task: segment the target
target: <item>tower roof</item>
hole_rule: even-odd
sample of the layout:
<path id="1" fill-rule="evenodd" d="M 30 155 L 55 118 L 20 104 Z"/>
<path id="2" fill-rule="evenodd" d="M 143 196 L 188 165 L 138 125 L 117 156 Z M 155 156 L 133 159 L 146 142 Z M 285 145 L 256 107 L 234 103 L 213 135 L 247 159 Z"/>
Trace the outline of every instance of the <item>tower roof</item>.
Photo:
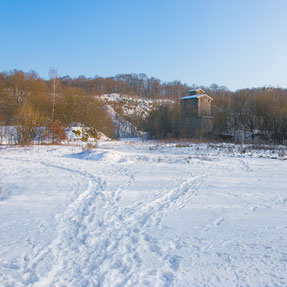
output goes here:
<path id="1" fill-rule="evenodd" d="M 201 97 L 207 97 L 211 100 L 212 100 L 214 99 L 209 96 L 205 94 L 198 94 L 196 95 L 192 95 L 186 96 L 181 98 L 181 100 L 192 99 L 197 99 Z"/>
<path id="2" fill-rule="evenodd" d="M 205 94 L 205 91 L 202 89 L 193 89 L 188 91 L 189 95 L 196 95 Z"/>

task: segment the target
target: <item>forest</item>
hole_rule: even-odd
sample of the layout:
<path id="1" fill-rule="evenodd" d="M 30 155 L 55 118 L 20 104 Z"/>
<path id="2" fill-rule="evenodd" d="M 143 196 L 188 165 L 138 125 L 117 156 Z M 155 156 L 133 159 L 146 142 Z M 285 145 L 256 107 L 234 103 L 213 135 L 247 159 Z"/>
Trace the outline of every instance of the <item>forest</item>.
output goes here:
<path id="1" fill-rule="evenodd" d="M 236 137 L 236 133 L 240 131 L 246 134 L 249 141 L 255 141 L 265 143 L 285 144 L 287 139 L 287 90 L 282 88 L 266 87 L 243 89 L 235 91 L 229 91 L 226 87 L 215 84 L 206 87 L 194 85 L 190 86 L 179 81 L 165 82 L 153 77 L 148 77 L 144 74 L 122 74 L 111 77 L 103 77 L 97 76 L 90 78 L 83 76 L 72 78 L 68 76 L 60 77 L 55 69 L 50 69 L 49 79 L 42 79 L 35 71 L 25 72 L 18 70 L 0 73 L 0 126 L 16 126 L 19 137 L 18 143 L 23 144 L 31 142 L 38 128 L 45 127 L 45 136 L 50 135 L 54 139 L 61 138 L 60 131 L 76 122 L 88 127 L 92 130 L 101 132 L 112 139 L 115 134 L 115 126 L 100 96 L 115 93 L 148 100 L 170 99 L 169 103 L 157 101 L 147 117 L 141 118 L 141 115 L 127 116 L 123 114 L 121 115 L 134 124 L 139 130 L 147 132 L 151 138 L 163 139 L 168 138 L 179 138 L 179 104 L 180 98 L 187 95 L 189 89 L 202 88 L 208 95 L 214 99 L 212 108 L 213 122 L 213 132 L 202 136 L 208 138 L 225 141 L 233 141 Z"/>

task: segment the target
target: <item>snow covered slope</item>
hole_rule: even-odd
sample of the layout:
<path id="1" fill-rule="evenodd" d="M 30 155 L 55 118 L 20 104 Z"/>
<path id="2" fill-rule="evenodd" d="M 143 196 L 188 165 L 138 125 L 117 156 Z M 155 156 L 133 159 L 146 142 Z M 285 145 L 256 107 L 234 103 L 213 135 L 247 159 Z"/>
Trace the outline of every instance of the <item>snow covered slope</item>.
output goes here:
<path id="1" fill-rule="evenodd" d="M 166 99 L 158 99 L 154 100 L 150 99 L 145 99 L 137 97 L 133 97 L 128 95 L 112 94 L 106 94 L 98 97 L 105 103 L 106 109 L 111 116 L 113 120 L 114 124 L 116 128 L 116 134 L 119 138 L 123 138 L 142 137 L 144 132 L 140 130 L 139 126 L 139 122 L 141 123 L 147 117 L 151 111 L 160 105 L 165 104 L 170 104 L 174 102 Z"/>
<path id="2" fill-rule="evenodd" d="M 286 157 L 264 158 L 256 152 L 242 155 L 233 153 L 228 149 L 197 145 L 181 147 L 136 141 L 102 142 L 97 149 L 83 151 L 80 147 L 62 146 L 37 146 L 26 148 L 0 148 L 0 286 L 6 286 L 177 286 L 287 286 L 287 162 Z"/>
<path id="3" fill-rule="evenodd" d="M 109 105 L 113 107 L 120 104 L 124 115 L 129 116 L 136 114 L 145 117 L 150 113 L 153 108 L 160 104 L 173 103 L 173 101 L 166 99 L 155 99 L 155 100 L 129 96 L 130 95 L 122 95 L 115 93 L 113 94 L 106 94 L 99 97 L 102 101 Z"/>
<path id="4" fill-rule="evenodd" d="M 115 127 L 116 129 L 116 136 L 120 138 L 136 138 L 141 136 L 142 132 L 137 130 L 137 129 L 132 123 L 127 120 L 113 109 L 112 106 L 108 105 L 105 106 L 107 112 L 108 112 L 112 119 Z"/>

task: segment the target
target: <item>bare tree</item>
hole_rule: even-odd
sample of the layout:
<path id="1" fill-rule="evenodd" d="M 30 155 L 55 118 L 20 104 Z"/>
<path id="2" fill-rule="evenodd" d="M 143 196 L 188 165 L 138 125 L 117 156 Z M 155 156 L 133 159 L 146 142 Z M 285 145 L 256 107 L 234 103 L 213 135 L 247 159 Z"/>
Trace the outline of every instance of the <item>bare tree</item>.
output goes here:
<path id="1" fill-rule="evenodd" d="M 53 123 L 54 120 L 55 108 L 55 104 L 56 90 L 58 83 L 58 77 L 57 70 L 53 68 L 50 68 L 49 75 L 51 84 L 52 92 L 52 114 L 51 119 Z"/>
<path id="2" fill-rule="evenodd" d="M 21 106 L 23 102 L 24 96 L 26 95 L 25 86 L 25 75 L 23 71 L 18 70 L 14 69 L 13 72 L 10 73 L 10 79 L 12 86 L 14 96 L 16 99 L 18 107 L 19 106 Z"/>

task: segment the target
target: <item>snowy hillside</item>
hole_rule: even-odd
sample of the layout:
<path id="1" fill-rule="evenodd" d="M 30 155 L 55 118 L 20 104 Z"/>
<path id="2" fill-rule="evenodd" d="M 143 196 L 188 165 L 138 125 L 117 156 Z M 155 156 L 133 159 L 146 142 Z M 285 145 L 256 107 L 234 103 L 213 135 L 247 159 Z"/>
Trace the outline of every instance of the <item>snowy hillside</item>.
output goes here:
<path id="1" fill-rule="evenodd" d="M 235 146 L 161 144 L 136 141 L 121 141 L 117 142 L 100 142 L 97 149 L 87 150 L 74 146 L 1 147 L 0 152 L 0 286 L 104 286 L 108 287 L 119 286 L 280 286 L 287 286 L 287 157 L 284 152 L 256 151 L 249 150 L 244 153 Z"/>
<path id="2" fill-rule="evenodd" d="M 166 99 L 159 99 L 155 100 L 149 99 L 145 99 L 137 97 L 133 97 L 128 95 L 112 94 L 106 94 L 102 96 L 100 96 L 100 99 L 104 101 L 107 104 L 113 106 L 120 104 L 122 109 L 123 113 L 128 116 L 135 114 L 145 117 L 148 115 L 153 108 L 160 104 L 169 103 L 173 103 L 173 101 Z"/>
<path id="3" fill-rule="evenodd" d="M 112 119 L 115 127 L 116 129 L 116 136 L 120 138 L 126 138 L 139 137 L 142 135 L 142 131 L 139 131 L 132 123 L 125 119 L 125 118 L 115 111 L 111 105 L 106 105 L 105 107 L 107 112 L 108 112 Z"/>
<path id="4" fill-rule="evenodd" d="M 106 109 L 111 116 L 113 120 L 114 124 L 116 128 L 116 133 L 119 138 L 143 137 L 143 131 L 139 129 L 132 119 L 135 117 L 141 122 L 148 116 L 150 112 L 158 106 L 164 104 L 170 104 L 174 102 L 166 99 L 157 100 L 138 98 L 140 97 L 133 97 L 128 95 L 112 94 L 106 94 L 99 97 L 106 105 Z"/>

